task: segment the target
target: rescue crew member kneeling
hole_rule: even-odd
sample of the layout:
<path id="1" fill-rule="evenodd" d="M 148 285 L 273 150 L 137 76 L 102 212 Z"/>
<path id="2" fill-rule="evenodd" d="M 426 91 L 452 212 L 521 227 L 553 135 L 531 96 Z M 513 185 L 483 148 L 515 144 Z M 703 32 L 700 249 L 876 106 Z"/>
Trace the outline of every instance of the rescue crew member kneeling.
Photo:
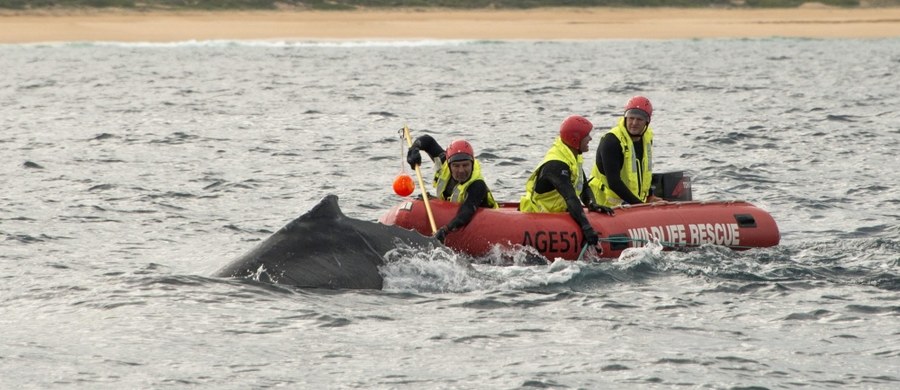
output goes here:
<path id="1" fill-rule="evenodd" d="M 663 200 L 651 194 L 652 176 L 652 158 L 653 130 L 650 126 L 653 110 L 651 102 L 644 96 L 635 96 L 626 103 L 623 115 L 618 121 L 616 126 L 612 128 L 601 138 L 596 155 L 596 159 L 589 184 L 595 200 L 601 205 L 615 207 L 624 204 L 636 204 L 657 202 Z"/>
<path id="2" fill-rule="evenodd" d="M 472 219 L 478 207 L 497 208 L 498 205 L 485 182 L 481 172 L 480 164 L 474 157 L 474 151 L 470 143 L 464 140 L 454 140 L 445 151 L 432 136 L 424 135 L 417 138 L 409 149 L 407 155 L 407 161 L 413 169 L 422 163 L 420 151 L 425 151 L 435 164 L 434 186 L 438 198 L 460 204 L 457 214 L 452 220 L 435 232 L 434 237 L 443 243 L 448 232 L 453 232 L 467 225 Z"/>
<path id="3" fill-rule="evenodd" d="M 541 162 L 526 182 L 526 194 L 521 198 L 519 207 L 522 212 L 568 212 L 581 229 L 586 244 L 596 246 L 599 241 L 599 237 L 592 227 L 583 210 L 582 201 L 590 211 L 603 212 L 613 216 L 613 209 L 597 204 L 589 187 L 583 169 L 583 154 L 589 150 L 590 134 L 593 124 L 583 116 L 573 115 L 565 119 L 560 126 L 559 135 Z"/>

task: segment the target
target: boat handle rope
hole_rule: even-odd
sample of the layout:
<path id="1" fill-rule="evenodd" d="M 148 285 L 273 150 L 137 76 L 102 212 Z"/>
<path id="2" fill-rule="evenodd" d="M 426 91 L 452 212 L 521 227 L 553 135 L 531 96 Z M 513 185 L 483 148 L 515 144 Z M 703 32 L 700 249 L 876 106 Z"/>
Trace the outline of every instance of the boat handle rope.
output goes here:
<path id="1" fill-rule="evenodd" d="M 692 244 L 662 241 L 643 239 L 624 237 L 617 237 L 605 238 L 601 237 L 598 241 L 613 243 L 631 243 L 629 242 L 644 243 L 657 242 L 664 247 L 675 248 L 684 248 L 688 247 L 693 248 L 699 247 L 703 244 Z M 752 249 L 757 247 L 734 245 L 720 245 L 716 245 L 734 249 Z"/>

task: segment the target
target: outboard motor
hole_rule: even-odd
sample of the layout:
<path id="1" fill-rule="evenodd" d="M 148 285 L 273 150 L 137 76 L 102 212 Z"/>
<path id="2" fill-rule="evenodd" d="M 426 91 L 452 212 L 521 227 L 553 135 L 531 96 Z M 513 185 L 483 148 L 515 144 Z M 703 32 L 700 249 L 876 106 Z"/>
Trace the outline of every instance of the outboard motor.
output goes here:
<path id="1" fill-rule="evenodd" d="M 655 173 L 652 176 L 652 184 L 651 193 L 654 195 L 667 201 L 692 201 L 691 181 L 690 177 L 684 174 L 684 171 L 675 171 L 677 172 Z"/>

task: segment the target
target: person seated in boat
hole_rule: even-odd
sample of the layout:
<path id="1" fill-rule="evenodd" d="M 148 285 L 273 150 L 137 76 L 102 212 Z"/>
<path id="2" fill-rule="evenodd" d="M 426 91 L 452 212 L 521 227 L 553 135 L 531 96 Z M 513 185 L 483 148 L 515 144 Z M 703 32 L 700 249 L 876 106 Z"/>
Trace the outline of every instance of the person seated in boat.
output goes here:
<path id="1" fill-rule="evenodd" d="M 624 114 L 618 121 L 617 125 L 612 128 L 602 137 L 598 147 L 589 185 L 596 201 L 603 206 L 613 207 L 625 204 L 637 204 L 663 201 L 650 193 L 652 181 L 652 151 L 653 129 L 649 126 L 653 110 L 651 102 L 644 96 L 634 96 L 626 103 Z"/>
<path id="2" fill-rule="evenodd" d="M 589 151 L 590 135 L 593 125 L 588 119 L 577 115 L 572 115 L 565 119 L 560 126 L 559 135 L 543 159 L 526 182 L 526 193 L 521 198 L 519 208 L 521 212 L 568 212 L 581 229 L 586 243 L 594 247 L 599 241 L 599 237 L 592 227 L 582 207 L 582 202 L 590 211 L 603 212 L 612 215 L 613 211 L 596 203 L 586 181 L 586 176 L 583 170 L 583 153 Z"/>
<path id="3" fill-rule="evenodd" d="M 454 140 L 445 151 L 434 138 L 428 135 L 422 135 L 413 142 L 407 153 L 407 161 L 413 169 L 422 163 L 420 151 L 425 151 L 435 164 L 435 171 L 433 184 L 439 199 L 460 203 L 456 216 L 444 226 L 438 229 L 433 236 L 443 243 L 447 233 L 455 231 L 467 225 L 472 219 L 478 207 L 499 208 L 481 173 L 480 163 L 474 158 L 474 151 L 472 145 L 464 140 Z"/>

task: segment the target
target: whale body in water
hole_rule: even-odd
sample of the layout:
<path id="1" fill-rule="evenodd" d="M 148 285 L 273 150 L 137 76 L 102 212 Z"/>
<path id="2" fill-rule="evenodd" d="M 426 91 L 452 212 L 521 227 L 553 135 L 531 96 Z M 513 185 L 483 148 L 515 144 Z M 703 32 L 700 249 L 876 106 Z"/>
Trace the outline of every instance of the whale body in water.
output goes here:
<path id="1" fill-rule="evenodd" d="M 434 248 L 441 245 L 437 240 L 403 228 L 354 219 L 344 215 L 340 209 L 337 195 L 328 195 L 308 212 L 292 221 L 245 254 L 235 259 L 213 274 L 218 277 L 242 277 L 262 281 L 301 287 L 343 289 L 382 289 L 384 279 L 377 268 L 385 263 L 385 254 L 400 245 L 404 245 Z"/>

